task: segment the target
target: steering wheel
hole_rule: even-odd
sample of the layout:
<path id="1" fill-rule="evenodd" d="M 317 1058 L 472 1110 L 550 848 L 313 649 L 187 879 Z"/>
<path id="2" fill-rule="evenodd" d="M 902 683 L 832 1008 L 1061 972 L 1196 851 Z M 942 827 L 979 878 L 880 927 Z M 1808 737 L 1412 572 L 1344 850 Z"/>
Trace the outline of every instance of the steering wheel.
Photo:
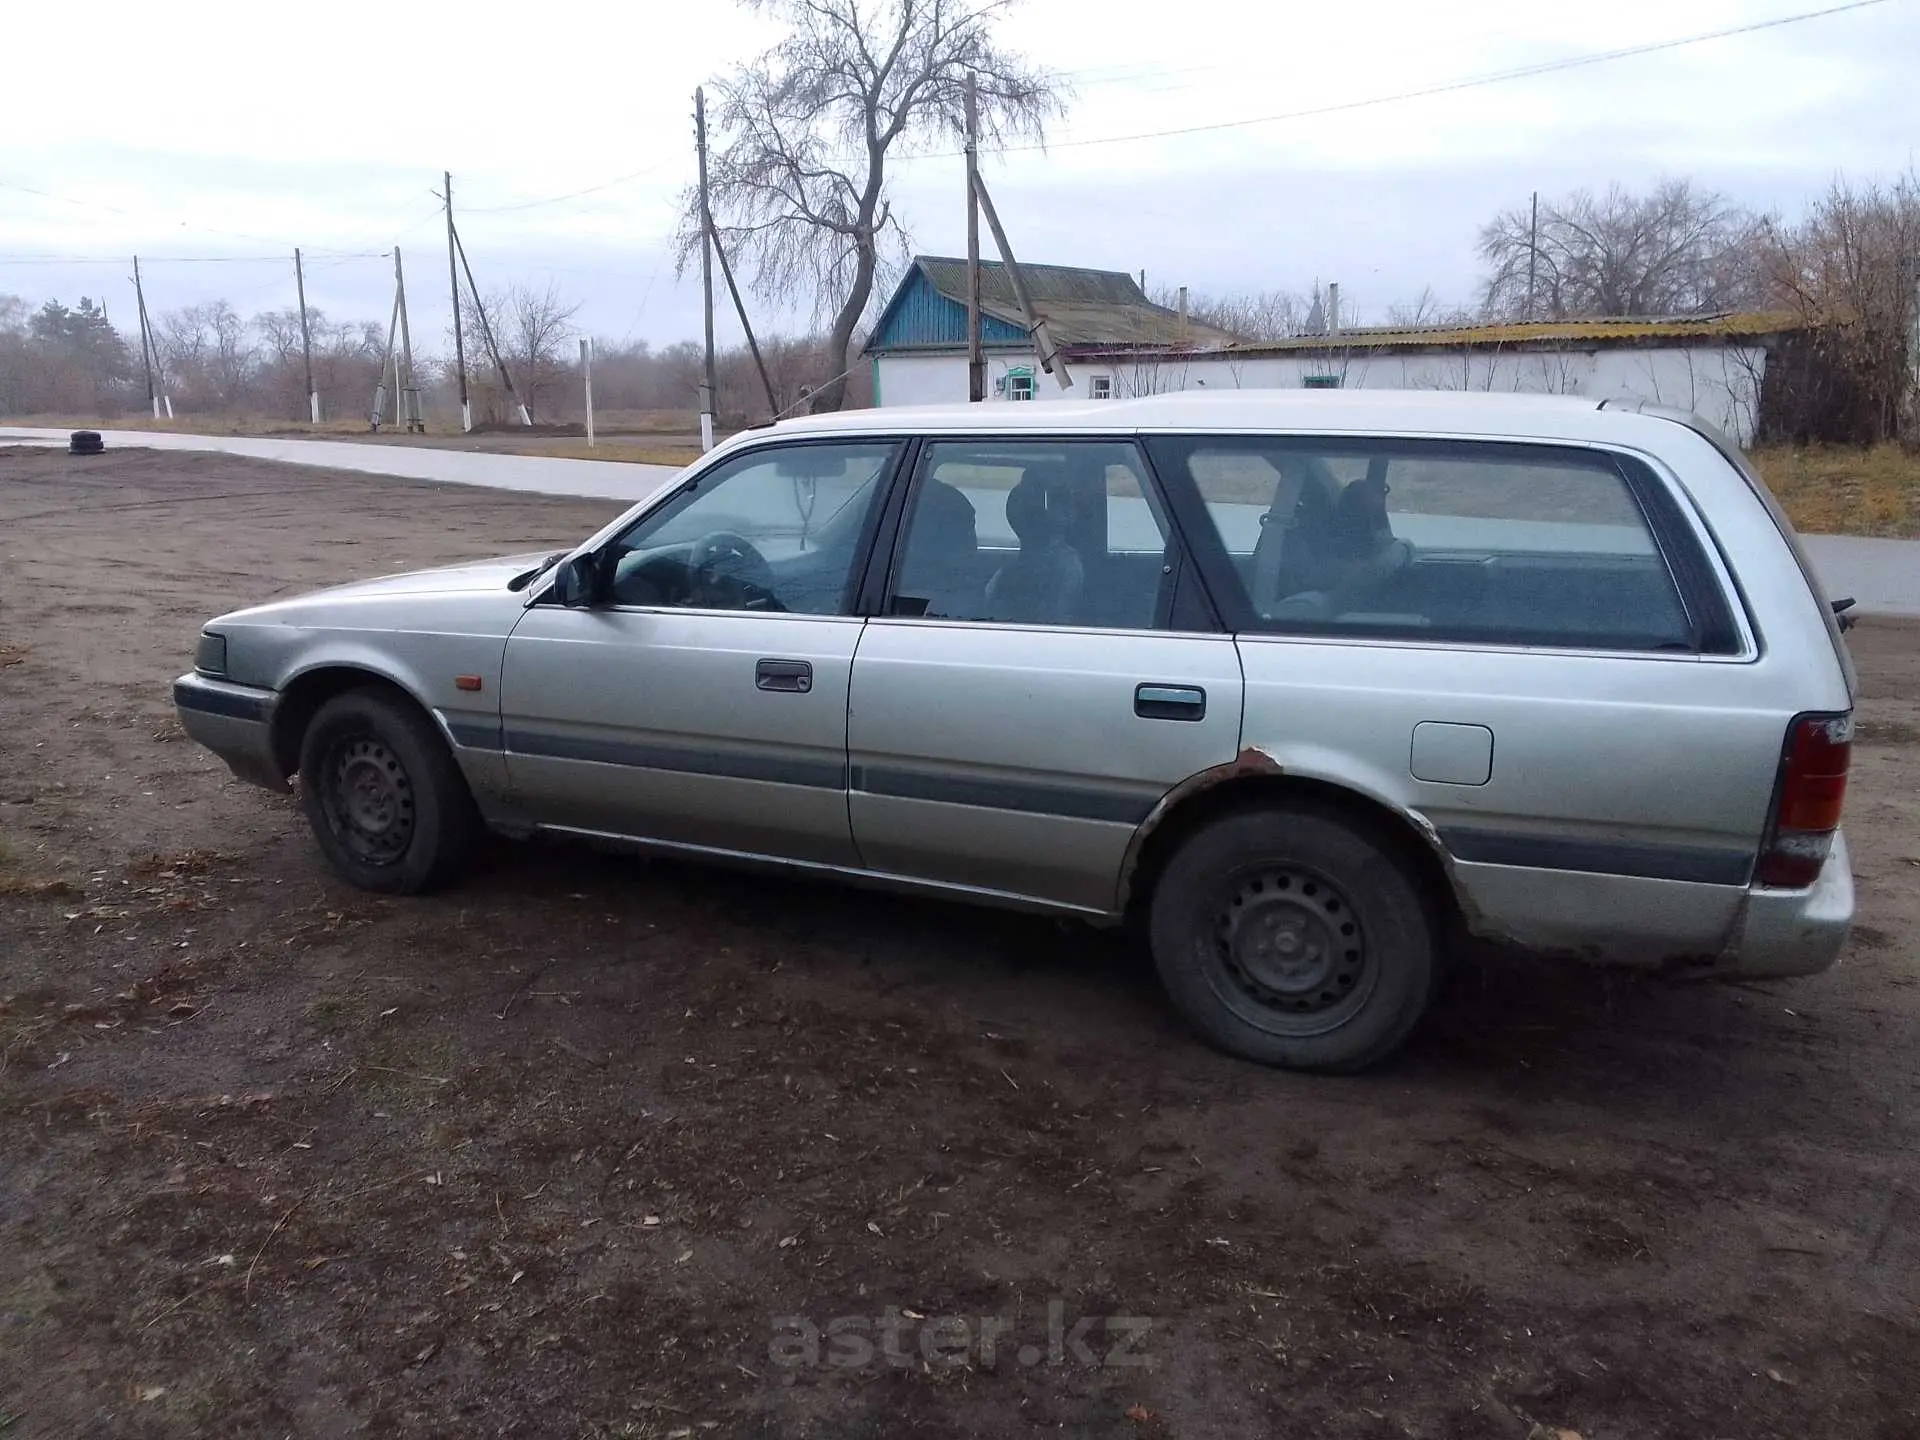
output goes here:
<path id="1" fill-rule="evenodd" d="M 774 594 L 776 578 L 767 560 L 749 540 L 732 531 L 713 531 L 694 542 L 688 561 L 691 594 L 696 603 L 710 603 L 717 607 L 780 608 Z"/>

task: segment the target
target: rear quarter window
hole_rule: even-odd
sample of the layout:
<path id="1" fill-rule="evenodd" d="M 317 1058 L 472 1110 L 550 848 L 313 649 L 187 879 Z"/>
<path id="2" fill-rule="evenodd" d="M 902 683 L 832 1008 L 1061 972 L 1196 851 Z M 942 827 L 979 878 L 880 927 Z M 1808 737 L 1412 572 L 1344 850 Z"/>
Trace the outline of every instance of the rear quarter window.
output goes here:
<path id="1" fill-rule="evenodd" d="M 1254 632 L 1324 634 L 1619 650 L 1696 652 L 1708 646 L 1667 553 L 1665 520 L 1645 488 L 1657 478 L 1632 475 L 1609 455 L 1579 448 L 1499 443 L 1337 438 L 1164 437 L 1149 444 L 1156 466 L 1171 487 L 1238 628 Z"/>

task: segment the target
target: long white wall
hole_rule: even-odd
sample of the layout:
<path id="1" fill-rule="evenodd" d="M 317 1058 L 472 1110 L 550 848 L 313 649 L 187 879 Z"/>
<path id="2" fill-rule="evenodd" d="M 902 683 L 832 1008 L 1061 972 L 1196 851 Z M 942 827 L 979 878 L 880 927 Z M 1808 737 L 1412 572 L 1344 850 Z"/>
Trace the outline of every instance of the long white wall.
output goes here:
<path id="1" fill-rule="evenodd" d="M 1697 413 L 1745 445 L 1752 441 L 1766 353 L 1760 346 L 1678 345 L 1661 348 L 1622 348 L 1544 353 L 1464 350 L 1453 354 L 1315 355 L 1290 354 L 1235 358 L 1216 356 L 1073 365 L 1074 388 L 1063 391 L 1049 375 L 1036 376 L 1035 400 L 1087 399 L 1094 376 L 1106 376 L 1115 397 L 1204 389 L 1300 389 L 1307 376 L 1338 375 L 1343 388 L 1495 391 L 1579 395 L 1601 399 L 1625 395 Z M 885 406 L 965 402 L 967 365 L 963 355 L 888 355 L 878 361 L 879 403 Z M 989 387 L 1013 365 L 1031 365 L 1030 356 L 989 356 Z"/>

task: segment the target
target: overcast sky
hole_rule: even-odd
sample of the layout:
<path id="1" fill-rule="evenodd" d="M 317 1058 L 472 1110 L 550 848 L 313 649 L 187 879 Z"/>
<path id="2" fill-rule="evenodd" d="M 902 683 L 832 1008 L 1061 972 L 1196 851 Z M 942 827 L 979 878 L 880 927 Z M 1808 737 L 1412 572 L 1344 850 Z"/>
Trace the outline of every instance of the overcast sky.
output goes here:
<path id="1" fill-rule="evenodd" d="M 111 0 L 80 13 L 52 3 L 12 6 L 0 130 L 0 295 L 104 297 L 117 322 L 132 318 L 129 254 L 140 252 L 152 311 L 224 295 L 244 313 L 292 305 L 291 246 L 307 249 L 309 303 L 339 318 L 387 318 L 394 244 L 406 255 L 415 344 L 435 349 L 448 320 L 445 240 L 434 190 L 450 168 L 463 237 L 483 287 L 554 280 L 594 334 L 663 344 L 698 334 L 698 274 L 677 282 L 669 243 L 678 192 L 692 178 L 691 90 L 769 44 L 775 32 L 729 0 L 474 6 L 443 0 L 298 6 L 215 0 L 158 5 Z M 1102 139 L 1316 109 L 1799 13 L 1822 0 L 1614 0 L 1604 10 L 1529 0 L 1347 0 L 1313 7 L 1262 0 L 1030 0 L 1005 22 L 1002 41 L 1066 76 L 1074 92 L 1048 151 L 991 157 L 984 168 L 1021 259 L 1147 271 L 1149 281 L 1213 292 L 1341 282 L 1348 316 L 1364 324 L 1429 286 L 1446 302 L 1472 298 L 1475 231 L 1498 208 L 1577 187 L 1689 174 L 1747 204 L 1792 214 L 1835 174 L 1883 179 L 1912 166 L 1920 107 L 1920 0 L 1894 0 L 1793 25 L 1573 70 L 1310 117 L 1116 144 Z M 928 156 L 898 168 L 894 202 L 919 251 L 958 254 L 965 242 L 960 161 Z"/>

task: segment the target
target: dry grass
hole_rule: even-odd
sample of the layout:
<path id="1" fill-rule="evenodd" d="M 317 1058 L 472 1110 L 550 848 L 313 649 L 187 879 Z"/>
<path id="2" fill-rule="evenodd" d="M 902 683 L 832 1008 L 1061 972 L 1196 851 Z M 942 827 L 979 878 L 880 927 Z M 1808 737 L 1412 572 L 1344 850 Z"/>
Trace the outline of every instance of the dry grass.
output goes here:
<path id="1" fill-rule="evenodd" d="M 1920 539 L 1920 452 L 1892 443 L 1869 448 L 1826 446 L 1800 448 L 1781 446 L 1762 447 L 1753 453 L 1752 459 L 1800 532 L 1825 533 Z"/>
<path id="2" fill-rule="evenodd" d="M 498 453 L 531 454 L 554 457 L 682 467 L 699 458 L 701 452 L 697 447 L 647 443 L 617 439 L 598 439 L 592 448 L 582 439 L 560 437 L 547 441 L 516 441 L 510 445 L 489 446 L 483 438 L 473 447 Z"/>
<path id="3" fill-rule="evenodd" d="M 341 438 L 364 437 L 367 433 L 367 418 L 358 415 L 323 421 L 317 426 L 299 421 L 253 415 L 211 416 L 178 416 L 172 419 L 154 419 L 138 411 L 112 417 L 77 417 L 70 415 L 37 415 L 9 417 L 3 422 L 6 426 L 63 430 L 82 429 L 128 429 L 170 433 L 245 436 L 269 436 L 310 434 Z"/>

